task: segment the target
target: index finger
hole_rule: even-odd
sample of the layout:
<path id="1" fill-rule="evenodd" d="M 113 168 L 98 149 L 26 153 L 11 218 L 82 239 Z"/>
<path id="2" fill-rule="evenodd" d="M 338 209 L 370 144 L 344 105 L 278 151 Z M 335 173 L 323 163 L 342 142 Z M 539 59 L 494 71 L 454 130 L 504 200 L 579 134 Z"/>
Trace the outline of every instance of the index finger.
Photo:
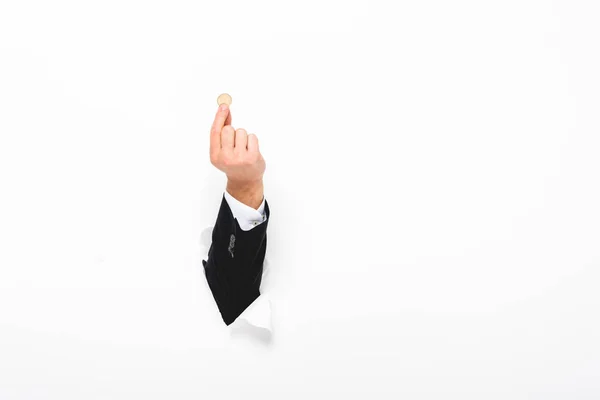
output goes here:
<path id="1" fill-rule="evenodd" d="M 231 116 L 229 108 L 226 104 L 221 104 L 218 109 L 211 129 L 210 140 L 210 147 L 211 153 L 215 151 L 220 149 L 221 145 L 220 135 L 222 129 L 224 125 L 231 123 Z"/>

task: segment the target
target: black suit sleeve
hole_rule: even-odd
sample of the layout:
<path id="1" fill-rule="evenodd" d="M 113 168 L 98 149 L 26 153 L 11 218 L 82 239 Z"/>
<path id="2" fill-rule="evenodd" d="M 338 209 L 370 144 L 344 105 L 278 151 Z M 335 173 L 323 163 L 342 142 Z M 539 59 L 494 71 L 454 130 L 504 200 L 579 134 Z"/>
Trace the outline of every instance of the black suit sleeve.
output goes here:
<path id="1" fill-rule="evenodd" d="M 267 229 L 270 213 L 268 204 L 265 199 L 265 210 L 266 220 L 248 231 L 242 231 L 223 194 L 223 196 L 217 219 L 212 234 L 212 242 L 208 254 L 208 260 L 203 262 L 206 278 L 221 315 L 226 325 L 230 325 L 260 294 L 260 288 L 267 243 Z"/>

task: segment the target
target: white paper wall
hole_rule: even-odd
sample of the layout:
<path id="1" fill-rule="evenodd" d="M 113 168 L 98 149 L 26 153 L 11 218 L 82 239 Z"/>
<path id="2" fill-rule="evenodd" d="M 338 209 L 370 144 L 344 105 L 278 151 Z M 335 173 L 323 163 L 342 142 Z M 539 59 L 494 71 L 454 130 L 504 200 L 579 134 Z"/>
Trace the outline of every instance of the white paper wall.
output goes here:
<path id="1" fill-rule="evenodd" d="M 600 96 L 600 6 L 594 1 L 415 2 L 377 1 L 168 1 L 41 2 L 7 0 L 0 5 L 0 399 L 259 399 L 355 398 L 398 399 L 595 399 L 600 397 Z M 267 165 L 264 192 L 271 209 L 267 256 L 271 275 L 274 335 L 268 344 L 243 335 L 232 336 L 221 320 L 202 273 L 201 233 L 215 222 L 226 178 L 209 163 L 209 130 L 220 92 L 232 94 L 233 125 L 257 134 Z"/>

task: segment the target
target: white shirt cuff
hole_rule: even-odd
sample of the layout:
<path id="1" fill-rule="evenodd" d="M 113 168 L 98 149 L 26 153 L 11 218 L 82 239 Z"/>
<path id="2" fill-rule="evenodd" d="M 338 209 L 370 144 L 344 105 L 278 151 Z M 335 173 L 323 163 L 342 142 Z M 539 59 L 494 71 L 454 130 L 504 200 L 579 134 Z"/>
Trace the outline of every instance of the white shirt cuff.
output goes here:
<path id="1" fill-rule="evenodd" d="M 263 195 L 263 201 L 257 210 L 239 201 L 226 191 L 223 193 L 235 219 L 237 219 L 241 229 L 247 231 L 253 228 L 266 220 L 265 210 L 264 212 L 265 204 L 265 198 Z"/>

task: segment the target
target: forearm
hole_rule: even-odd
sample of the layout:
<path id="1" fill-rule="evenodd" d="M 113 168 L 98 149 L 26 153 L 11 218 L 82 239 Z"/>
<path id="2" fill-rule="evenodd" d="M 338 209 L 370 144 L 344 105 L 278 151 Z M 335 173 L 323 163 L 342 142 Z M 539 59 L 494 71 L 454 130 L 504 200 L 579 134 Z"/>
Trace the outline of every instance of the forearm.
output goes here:
<path id="1" fill-rule="evenodd" d="M 203 261 L 207 280 L 212 293 L 225 323 L 229 326 L 260 294 L 260 288 L 267 243 L 267 227 L 269 220 L 270 212 L 268 204 L 265 199 L 264 211 L 266 218 L 264 222 L 247 231 L 236 228 L 235 218 L 225 197 L 223 197 L 212 234 L 212 242 L 208 255 L 207 261 Z"/>
<path id="2" fill-rule="evenodd" d="M 262 178 L 266 168 L 266 163 L 259 150 L 258 138 L 253 134 L 249 134 L 243 129 L 234 129 L 231 125 L 231 113 L 227 104 L 221 104 L 215 116 L 210 135 L 210 160 L 215 167 L 225 173 L 227 180 L 226 193 L 224 193 L 216 223 L 212 235 L 212 241 L 208 259 L 204 265 L 207 280 L 224 321 L 228 325 L 236 319 L 260 294 L 260 286 L 267 241 L 266 232 L 269 219 L 269 208 L 264 195 Z M 235 200 L 236 214 L 230 207 L 228 202 Z M 235 214 L 243 218 L 238 219 Z"/>
<path id="3" fill-rule="evenodd" d="M 236 182 L 228 179 L 226 189 L 229 194 L 242 203 L 257 210 L 263 201 L 264 197 L 264 187 L 262 177 L 260 180 L 252 182 Z"/>

